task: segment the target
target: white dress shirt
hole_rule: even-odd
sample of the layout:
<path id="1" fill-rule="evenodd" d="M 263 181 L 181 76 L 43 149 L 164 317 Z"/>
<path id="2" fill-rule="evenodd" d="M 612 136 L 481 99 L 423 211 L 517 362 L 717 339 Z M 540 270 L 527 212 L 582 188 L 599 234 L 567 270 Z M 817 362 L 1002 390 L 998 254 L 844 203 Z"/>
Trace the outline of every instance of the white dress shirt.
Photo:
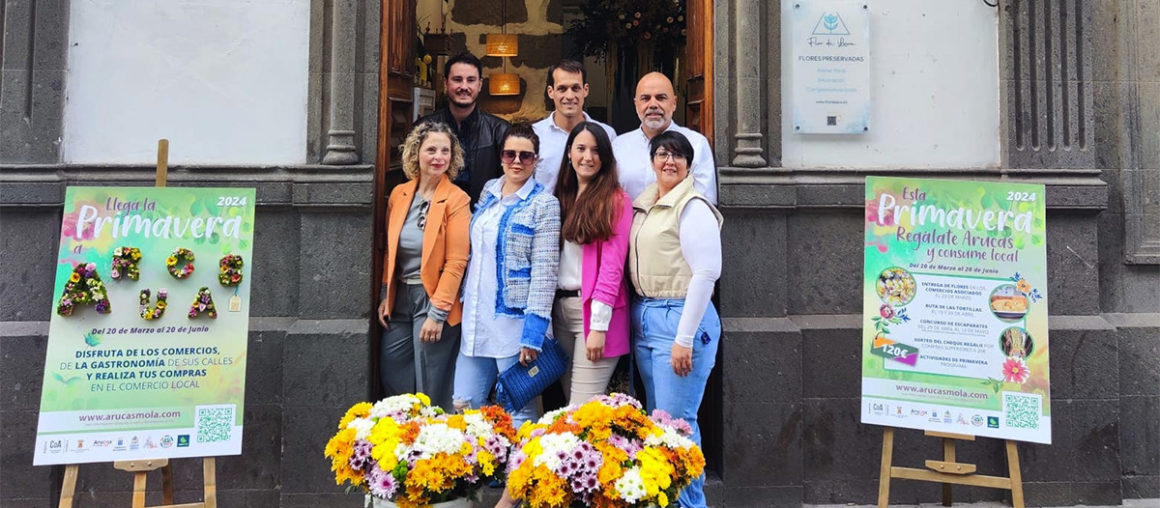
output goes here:
<path id="1" fill-rule="evenodd" d="M 491 206 L 479 213 L 470 231 L 471 251 L 463 288 L 464 304 L 463 311 L 461 353 L 470 357 L 505 358 L 520 354 L 520 340 L 524 326 L 524 320 L 495 313 L 498 293 L 496 247 L 499 241 L 499 223 L 507 208 L 518 203 L 531 193 L 535 181 L 528 179 L 526 183 L 516 192 L 500 199 L 498 206 Z M 505 176 L 489 182 L 482 191 L 484 196 L 490 193 L 500 197 Z"/>
<path id="2" fill-rule="evenodd" d="M 561 163 L 564 158 L 564 152 L 570 132 L 561 129 L 554 120 L 555 110 L 545 118 L 533 124 L 533 129 L 539 138 L 540 142 L 539 154 L 541 158 L 534 174 L 535 179 L 545 186 L 547 193 L 554 194 L 554 189 Z M 617 134 L 612 127 L 592 119 L 586 112 L 582 112 L 585 120 L 596 124 L 602 127 L 611 141 L 617 139 Z"/>
<path id="3" fill-rule="evenodd" d="M 618 136 L 613 143 L 614 155 L 617 161 L 620 182 L 625 191 L 634 199 L 642 193 L 647 186 L 656 180 L 649 152 L 649 140 L 641 127 Z M 694 188 L 702 194 L 713 204 L 717 205 L 716 169 L 712 150 L 706 138 L 698 132 L 678 125 L 671 121 L 666 131 L 671 130 L 681 133 L 687 138 L 694 150 L 694 158 L 689 163 L 689 168 L 694 180 Z"/>

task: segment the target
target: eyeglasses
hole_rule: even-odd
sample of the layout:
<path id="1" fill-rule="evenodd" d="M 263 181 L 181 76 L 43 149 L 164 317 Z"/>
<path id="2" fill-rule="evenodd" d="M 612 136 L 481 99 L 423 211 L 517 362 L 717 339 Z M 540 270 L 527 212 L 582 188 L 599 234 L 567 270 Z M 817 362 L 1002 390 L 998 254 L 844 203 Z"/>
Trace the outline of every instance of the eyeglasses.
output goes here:
<path id="1" fill-rule="evenodd" d="M 687 157 L 683 154 L 678 153 L 661 151 L 654 152 L 653 158 L 654 162 L 658 162 L 670 161 L 670 160 L 674 162 L 679 161 L 687 161 Z"/>
<path id="2" fill-rule="evenodd" d="M 417 224 L 417 228 L 421 230 L 425 230 L 430 201 L 424 201 L 419 207 L 418 211 Z"/>
<path id="3" fill-rule="evenodd" d="M 501 161 L 505 164 L 512 164 L 517 158 L 523 164 L 530 164 L 535 161 L 537 154 L 534 152 L 527 151 L 503 150 L 501 152 Z"/>

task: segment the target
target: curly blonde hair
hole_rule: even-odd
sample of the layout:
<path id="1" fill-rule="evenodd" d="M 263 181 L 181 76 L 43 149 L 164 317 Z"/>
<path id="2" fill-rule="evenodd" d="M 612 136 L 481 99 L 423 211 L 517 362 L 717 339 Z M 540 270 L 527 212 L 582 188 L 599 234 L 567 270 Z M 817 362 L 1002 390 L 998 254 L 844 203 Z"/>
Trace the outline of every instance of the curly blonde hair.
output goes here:
<path id="1" fill-rule="evenodd" d="M 455 133 L 449 126 L 441 122 L 423 122 L 413 128 L 404 140 L 402 148 L 402 169 L 408 179 L 414 179 L 418 177 L 419 171 L 419 149 L 430 133 L 441 133 L 447 135 L 451 142 L 452 152 L 451 160 L 446 173 L 450 179 L 454 180 L 464 165 L 464 153 Z"/>

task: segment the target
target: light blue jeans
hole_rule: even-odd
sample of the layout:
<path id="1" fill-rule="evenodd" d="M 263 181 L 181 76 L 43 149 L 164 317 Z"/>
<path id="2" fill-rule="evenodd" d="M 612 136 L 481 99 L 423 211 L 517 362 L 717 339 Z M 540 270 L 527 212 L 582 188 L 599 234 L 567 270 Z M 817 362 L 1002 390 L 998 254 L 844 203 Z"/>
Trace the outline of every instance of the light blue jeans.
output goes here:
<path id="1" fill-rule="evenodd" d="M 721 321 L 711 301 L 694 338 L 691 374 L 683 377 L 675 374 L 671 365 L 671 353 L 680 317 L 684 309 L 684 299 L 665 299 L 639 298 L 632 303 L 632 319 L 633 347 L 637 367 L 645 386 L 646 410 L 662 409 L 674 417 L 684 419 L 693 429 L 692 439 L 700 446 L 701 438 L 697 416 L 708 378 L 714 366 L 721 333 Z M 703 491 L 704 474 L 680 492 L 678 500 L 681 508 L 703 508 L 707 506 Z"/>
<path id="2" fill-rule="evenodd" d="M 453 394 L 454 406 L 457 411 L 466 407 L 478 409 L 487 403 L 489 394 L 496 384 L 499 373 L 518 363 L 519 354 L 502 358 L 474 357 L 464 355 L 461 350 L 456 361 Z M 537 398 L 534 398 L 520 410 L 512 415 L 513 424 L 517 431 L 524 422 L 539 419 Z"/>

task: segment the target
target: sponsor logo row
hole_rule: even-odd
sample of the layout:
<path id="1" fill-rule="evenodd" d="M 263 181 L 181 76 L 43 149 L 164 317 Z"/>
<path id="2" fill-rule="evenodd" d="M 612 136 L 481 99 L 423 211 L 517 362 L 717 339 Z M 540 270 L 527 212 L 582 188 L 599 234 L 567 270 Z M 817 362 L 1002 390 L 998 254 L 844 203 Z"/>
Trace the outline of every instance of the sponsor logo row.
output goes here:
<path id="1" fill-rule="evenodd" d="M 985 416 L 978 414 L 969 414 L 961 412 L 955 414 L 948 410 L 940 410 L 936 408 L 919 406 L 912 406 L 900 404 L 890 404 L 882 402 L 868 402 L 870 413 L 879 416 L 889 416 L 900 419 L 923 418 L 932 423 L 953 424 L 970 427 L 984 427 L 995 429 L 1000 428 L 1000 420 L 998 416 Z"/>
<path id="2" fill-rule="evenodd" d="M 91 450 L 106 449 L 114 452 L 177 447 L 190 447 L 190 434 L 179 434 L 175 436 L 171 434 L 166 434 L 155 440 L 153 436 L 147 436 L 143 439 L 136 435 L 129 436 L 129 438 L 119 437 L 115 439 L 96 439 L 88 438 L 66 439 L 48 439 L 43 442 L 43 452 L 52 454 L 59 453 L 84 453 Z"/>

